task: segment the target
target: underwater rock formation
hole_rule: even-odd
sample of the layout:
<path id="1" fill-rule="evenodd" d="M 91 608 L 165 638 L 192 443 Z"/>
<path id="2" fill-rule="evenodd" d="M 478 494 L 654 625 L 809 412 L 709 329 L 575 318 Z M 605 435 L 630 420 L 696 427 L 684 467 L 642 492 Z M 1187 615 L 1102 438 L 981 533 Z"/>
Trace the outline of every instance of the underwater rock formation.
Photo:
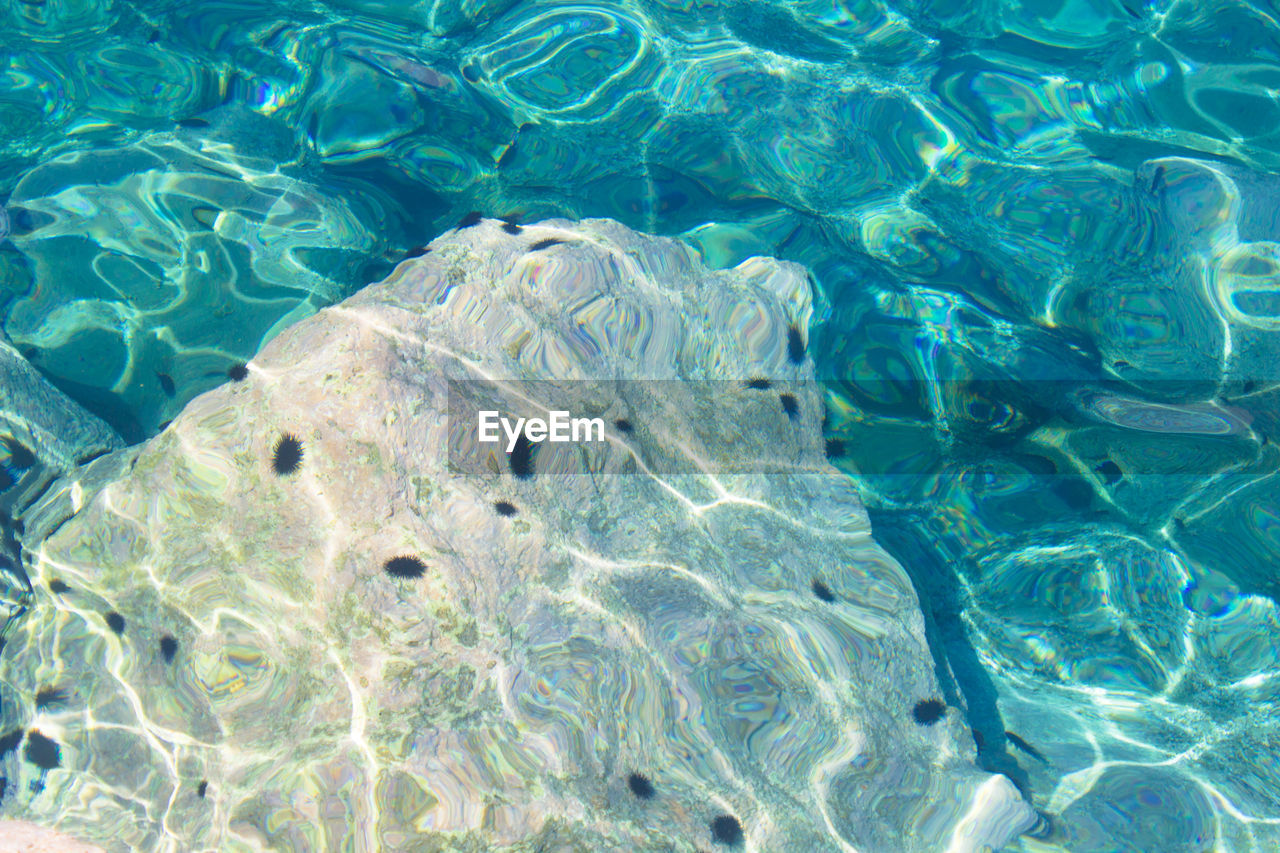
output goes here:
<path id="1" fill-rule="evenodd" d="M 112 429 L 49 383 L 13 346 L 0 335 L 0 644 L 5 623 L 26 608 L 30 595 L 27 579 L 19 567 L 20 557 L 12 515 L 25 509 L 58 476 L 125 445 Z"/>
<path id="2" fill-rule="evenodd" d="M 35 590 L 32 611 L 12 626 L 0 668 L 0 773 L 9 780 L 0 815 L 53 826 L 112 851 L 165 849 L 704 850 L 723 843 L 760 851 L 971 850 L 1001 846 L 1035 820 L 1009 780 L 975 769 L 973 743 L 959 713 L 942 705 L 914 592 L 904 571 L 874 542 L 852 481 L 827 465 L 820 429 L 822 402 L 804 346 L 812 295 L 801 267 L 759 258 L 713 273 L 676 241 L 642 236 L 608 220 L 517 225 L 472 218 L 382 281 L 280 333 L 250 365 L 248 377 L 196 397 L 161 435 L 118 457 L 112 478 L 73 476 L 59 482 L 32 512 L 24 543 Z M 497 398 L 526 414 L 560 408 L 602 419 L 606 440 L 487 451 L 476 442 L 474 414 Z"/>
<path id="3" fill-rule="evenodd" d="M 31 465 L 17 466 L 20 472 L 37 465 L 57 472 L 66 471 L 87 460 L 124 446 L 124 442 L 106 425 L 49 383 L 14 347 L 0 337 L 0 434 L 26 447 L 33 457 Z"/>

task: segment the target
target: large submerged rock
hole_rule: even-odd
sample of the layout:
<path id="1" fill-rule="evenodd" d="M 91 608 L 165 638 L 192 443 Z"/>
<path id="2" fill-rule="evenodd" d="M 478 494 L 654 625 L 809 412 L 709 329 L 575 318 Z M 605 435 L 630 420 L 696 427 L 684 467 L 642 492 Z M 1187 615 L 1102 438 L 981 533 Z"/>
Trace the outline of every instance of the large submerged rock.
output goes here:
<path id="1" fill-rule="evenodd" d="M 247 379 L 201 395 L 113 476 L 62 480 L 43 501 L 75 513 L 68 521 L 28 526 L 34 607 L 9 633 L 3 660 L 3 815 L 53 826 L 110 850 L 707 850 L 717 816 L 736 817 L 750 851 L 969 850 L 1002 845 L 1034 821 L 1009 780 L 977 771 L 969 733 L 955 711 L 931 726 L 913 720 L 913 706 L 938 694 L 915 597 L 904 571 L 875 543 L 851 482 L 826 464 L 820 430 L 822 402 L 802 349 L 811 296 L 801 268 L 761 258 L 709 273 L 678 242 L 641 236 L 609 221 L 549 221 L 519 229 L 488 221 L 446 235 L 387 279 L 279 334 L 251 364 Z M 528 477 L 515 477 L 503 452 L 479 453 L 472 422 L 459 415 L 504 389 L 508 399 L 590 413 L 609 425 L 604 443 L 539 446 Z M 272 455 L 286 433 L 302 442 L 301 466 L 281 476 Z M 419 559 L 423 574 L 397 577 L 386 564 L 399 556 Z M 655 795 L 637 798 L 627 781 L 643 773 Z M 747 387 L 749 377 L 771 377 L 773 388 Z"/>

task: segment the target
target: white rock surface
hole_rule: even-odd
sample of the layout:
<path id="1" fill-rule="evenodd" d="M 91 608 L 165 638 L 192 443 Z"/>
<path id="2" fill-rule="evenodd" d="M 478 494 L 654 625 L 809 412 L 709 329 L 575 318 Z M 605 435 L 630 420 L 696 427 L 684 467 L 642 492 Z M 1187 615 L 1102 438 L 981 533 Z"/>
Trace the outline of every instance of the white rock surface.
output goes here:
<path id="1" fill-rule="evenodd" d="M 45 541 L 23 543 L 36 554 L 34 610 L 11 632 L 1 668 L 6 696 L 20 698 L 20 723 L 58 741 L 62 766 L 42 777 L 18 747 L 3 762 L 11 783 L 0 813 L 58 827 L 110 850 L 710 850 L 715 816 L 736 815 L 750 851 L 963 851 L 1004 844 L 1034 820 L 1010 783 L 973 767 L 973 744 L 957 711 L 930 728 L 911 721 L 915 702 L 938 695 L 914 594 L 901 568 L 873 542 L 853 484 L 825 463 L 813 364 L 788 360 L 788 326 L 807 327 L 811 295 L 802 269 L 763 258 L 711 273 L 674 241 L 645 237 L 609 221 L 547 221 L 513 234 L 488 221 L 438 238 L 427 256 L 402 264 L 389 279 L 282 332 L 252 363 L 249 378 L 200 396 L 113 481 L 62 482 L 47 499 L 80 508 Z M 630 435 L 611 426 L 604 445 L 541 445 L 533 478 L 515 479 L 496 453 L 474 468 L 450 464 L 475 446 L 472 424 L 449 419 L 450 378 L 650 380 L 508 386 L 535 402 L 632 422 Z M 303 441 L 301 470 L 284 478 L 272 472 L 272 448 L 284 432 Z M 397 555 L 417 555 L 427 568 L 418 579 L 391 578 L 383 565 Z M 640 801 L 627 790 L 628 773 L 645 773 L 657 796 Z M 35 691 L 54 684 L 66 698 L 36 712 Z M 453 385 L 455 410 L 483 388 Z M 179 642 L 171 664 L 159 652 L 165 634 Z M 120 637 L 103 620 L 110 610 L 127 620 Z M 773 389 L 747 389 L 744 378 L 770 376 Z M 825 603 L 811 589 L 818 578 L 838 597 Z M 784 414 L 779 393 L 794 395 L 798 416 Z M 493 502 L 510 501 L 519 514 L 499 516 Z M 530 253 L 530 245 L 553 237 L 565 243 Z M 72 589 L 51 595 L 55 577 Z"/>
<path id="2" fill-rule="evenodd" d="M 102 848 L 80 842 L 62 833 L 24 821 L 0 820 L 0 853 L 103 853 Z"/>

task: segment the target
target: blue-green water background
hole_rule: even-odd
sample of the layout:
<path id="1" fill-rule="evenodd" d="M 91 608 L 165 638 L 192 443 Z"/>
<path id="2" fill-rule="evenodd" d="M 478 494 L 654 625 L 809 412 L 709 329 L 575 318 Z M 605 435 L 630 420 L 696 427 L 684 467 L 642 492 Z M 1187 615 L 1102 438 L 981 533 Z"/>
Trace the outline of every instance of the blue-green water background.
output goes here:
<path id="1" fill-rule="evenodd" d="M 878 538 L 906 565 L 920 593 L 947 699 L 967 707 L 985 766 L 1009 774 L 1050 820 L 1044 841 L 1075 850 L 1275 849 L 1280 843 L 1280 621 L 1274 605 L 1280 537 L 1276 358 L 1280 351 L 1280 177 L 1280 25 L 1268 3 L 1103 0 L 931 2 L 475 2 L 185 3 L 8 0 L 0 11 L 0 225 L 0 316 L 6 336 L 55 383 L 133 442 L 145 439 L 280 329 L 349 294 L 474 209 L 496 217 L 611 217 L 639 229 L 682 237 L 718 268 L 761 253 L 806 264 L 822 292 L 810 350 L 830 394 L 828 431 L 863 490 Z M 1006 729 L 1039 751 L 1039 758 L 1006 739 Z"/>

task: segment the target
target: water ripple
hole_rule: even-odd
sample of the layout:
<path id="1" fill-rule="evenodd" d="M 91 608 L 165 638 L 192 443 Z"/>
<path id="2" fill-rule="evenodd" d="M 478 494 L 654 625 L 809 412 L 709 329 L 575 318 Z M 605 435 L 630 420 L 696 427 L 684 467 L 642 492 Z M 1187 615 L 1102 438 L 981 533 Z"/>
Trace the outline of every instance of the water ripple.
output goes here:
<path id="1" fill-rule="evenodd" d="M 6 334 L 51 378 L 134 440 L 148 435 L 286 325 L 366 282 L 474 209 L 493 215 L 604 217 L 683 238 L 707 263 L 729 268 L 754 255 L 777 255 L 808 266 L 820 290 L 805 340 L 828 389 L 827 431 L 878 517 L 878 536 L 902 549 L 919 586 L 990 766 L 1019 759 L 1033 801 L 1054 819 L 1037 843 L 1075 850 L 1276 847 L 1280 778 L 1271 756 L 1276 580 L 1280 414 L 1280 182 L 1280 21 L 1265 2 L 1027 4 L 898 2 L 894 0 L 648 0 L 562 4 L 467 0 L 414 4 L 351 0 L 296 5 L 47 0 L 0 8 L 0 183 L 8 242 L 0 243 L 0 305 Z M 571 307 L 578 333 L 538 351 L 548 370 L 586 352 L 653 335 L 651 320 L 601 300 Z M 734 669 L 754 697 L 738 699 L 722 723 L 785 761 L 768 728 L 787 707 L 773 686 Z M 387 792 L 418 805 L 449 794 L 388 776 Z M 750 308 L 711 307 L 747 338 L 761 328 Z M 1045 766 L 1004 743 L 1006 727 L 1051 758 Z M 533 260 L 521 280 L 535 290 L 560 260 Z M 626 696 L 622 675 L 600 671 L 611 697 Z M 1223 736 L 1208 720 L 1253 719 Z"/>

